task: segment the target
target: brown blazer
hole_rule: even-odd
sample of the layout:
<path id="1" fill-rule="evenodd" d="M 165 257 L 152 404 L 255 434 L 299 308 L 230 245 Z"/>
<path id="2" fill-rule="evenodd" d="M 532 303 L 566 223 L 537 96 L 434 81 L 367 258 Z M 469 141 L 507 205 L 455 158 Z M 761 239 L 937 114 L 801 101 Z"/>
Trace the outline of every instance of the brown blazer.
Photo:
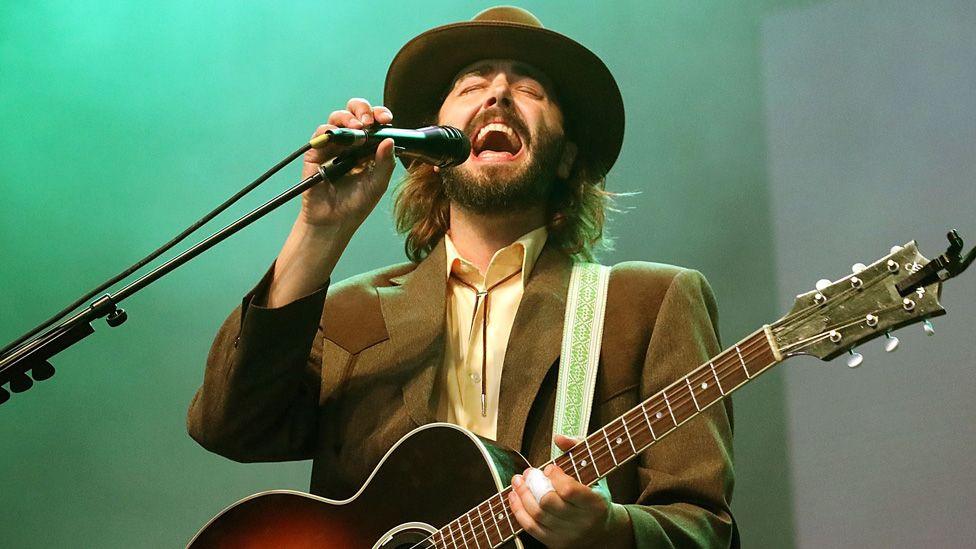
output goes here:
<path id="1" fill-rule="evenodd" d="M 207 449 L 240 462 L 314 459 L 310 491 L 333 499 L 352 496 L 390 446 L 415 427 L 434 421 L 432 403 L 437 370 L 443 363 L 446 260 L 442 241 L 423 262 L 399 264 L 355 277 L 274 310 L 250 304 L 256 294 L 266 291 L 270 272 L 222 325 L 209 355 L 203 384 L 190 405 L 187 424 L 190 435 Z M 699 272 L 661 264 L 630 262 L 616 265 L 612 270 L 591 431 L 598 429 L 718 352 L 716 306 L 708 284 Z M 738 547 L 738 535 L 729 509 L 733 485 L 731 401 L 723 405 L 714 406 L 609 476 L 608 481 L 613 500 L 627 505 L 639 547 Z M 548 461 L 558 364 L 571 259 L 553 247 L 546 245 L 529 279 L 513 325 L 502 373 L 497 433 L 499 442 L 522 452 L 532 464 Z"/>

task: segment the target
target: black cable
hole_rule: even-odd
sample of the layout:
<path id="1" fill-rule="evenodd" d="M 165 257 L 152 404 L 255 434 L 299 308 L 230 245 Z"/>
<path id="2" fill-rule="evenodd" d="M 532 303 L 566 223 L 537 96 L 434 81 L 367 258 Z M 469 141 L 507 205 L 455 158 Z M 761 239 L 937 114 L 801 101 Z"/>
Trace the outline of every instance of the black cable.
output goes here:
<path id="1" fill-rule="evenodd" d="M 171 240 L 122 272 L 88 292 L 44 322 L 4 347 L 0 351 L 0 358 L 12 349 L 39 333 L 87 302 L 96 295 L 130 275 L 167 251 L 232 205 L 280 170 L 310 149 L 311 145 L 307 143 L 278 163 L 219 206 L 192 224 Z"/>

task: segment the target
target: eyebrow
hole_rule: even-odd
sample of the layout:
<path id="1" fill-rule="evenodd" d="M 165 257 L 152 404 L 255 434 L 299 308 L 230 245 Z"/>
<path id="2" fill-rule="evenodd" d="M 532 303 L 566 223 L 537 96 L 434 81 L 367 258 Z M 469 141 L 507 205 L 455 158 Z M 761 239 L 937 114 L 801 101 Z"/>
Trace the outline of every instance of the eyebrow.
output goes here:
<path id="1" fill-rule="evenodd" d="M 511 71 L 515 76 L 531 78 L 537 81 L 548 90 L 552 90 L 552 83 L 544 74 L 527 64 L 517 61 L 512 63 L 511 67 Z M 472 68 L 457 76 L 452 83 L 452 87 L 465 78 L 471 76 L 478 76 L 483 77 L 498 70 L 497 64 L 488 61 L 476 64 Z"/>

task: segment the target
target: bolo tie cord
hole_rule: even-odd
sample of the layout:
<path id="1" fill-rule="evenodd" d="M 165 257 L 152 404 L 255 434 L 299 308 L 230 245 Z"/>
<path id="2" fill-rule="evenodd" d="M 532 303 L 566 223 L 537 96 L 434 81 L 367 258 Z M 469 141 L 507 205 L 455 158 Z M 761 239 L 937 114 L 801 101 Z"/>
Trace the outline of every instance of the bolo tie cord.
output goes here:
<path id="1" fill-rule="evenodd" d="M 487 387 L 487 325 L 489 310 L 489 293 L 503 283 L 521 273 L 521 268 L 484 290 L 480 290 L 475 286 L 463 280 L 452 272 L 450 276 L 460 283 L 475 292 L 475 300 L 469 332 L 473 329 L 477 314 L 478 307 L 481 299 L 484 298 L 484 312 L 482 316 L 482 357 L 481 380 L 481 407 L 482 417 L 486 417 L 487 413 L 486 403 Z"/>

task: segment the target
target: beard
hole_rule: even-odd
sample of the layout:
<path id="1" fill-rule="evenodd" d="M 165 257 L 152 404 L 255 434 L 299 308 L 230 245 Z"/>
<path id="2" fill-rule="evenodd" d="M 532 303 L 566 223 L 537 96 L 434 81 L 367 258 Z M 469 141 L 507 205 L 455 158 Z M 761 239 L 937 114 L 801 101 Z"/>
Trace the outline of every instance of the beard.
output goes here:
<path id="1" fill-rule="evenodd" d="M 465 164 L 440 170 L 445 196 L 453 203 L 474 213 L 481 214 L 515 212 L 546 205 L 557 177 L 557 168 L 565 147 L 565 137 L 561 134 L 556 134 L 547 127 L 542 127 L 538 135 L 530 142 L 523 143 L 523 148 L 531 145 L 532 159 L 530 163 L 513 166 L 506 163 L 487 163 L 482 165 L 478 171 L 473 173 Z M 512 127 L 525 127 L 519 120 L 513 122 Z"/>

